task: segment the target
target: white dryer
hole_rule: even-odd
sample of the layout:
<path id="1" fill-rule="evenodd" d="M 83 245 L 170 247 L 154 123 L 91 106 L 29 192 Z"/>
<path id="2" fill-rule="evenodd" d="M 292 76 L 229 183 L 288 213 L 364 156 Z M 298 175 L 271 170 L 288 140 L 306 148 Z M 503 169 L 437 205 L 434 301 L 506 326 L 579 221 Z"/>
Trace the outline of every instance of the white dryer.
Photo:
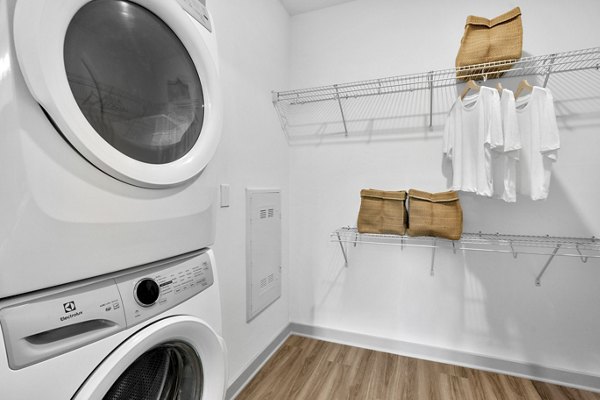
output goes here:
<path id="1" fill-rule="evenodd" d="M 2 400 L 47 399 L 98 400 L 136 400 L 159 399 L 222 400 L 226 385 L 226 351 L 221 335 L 221 313 L 218 283 L 211 250 L 190 254 L 103 278 L 96 278 L 6 300 L 0 303 L 0 321 L 2 328 L 0 339 L 0 377 Z"/>
<path id="2" fill-rule="evenodd" d="M 104 274 L 207 247 L 214 243 L 215 225 L 216 176 L 209 163 L 219 141 L 222 122 L 222 111 L 214 30 L 203 0 L 5 0 L 0 3 L 0 182 L 0 298 L 11 296 Z"/>

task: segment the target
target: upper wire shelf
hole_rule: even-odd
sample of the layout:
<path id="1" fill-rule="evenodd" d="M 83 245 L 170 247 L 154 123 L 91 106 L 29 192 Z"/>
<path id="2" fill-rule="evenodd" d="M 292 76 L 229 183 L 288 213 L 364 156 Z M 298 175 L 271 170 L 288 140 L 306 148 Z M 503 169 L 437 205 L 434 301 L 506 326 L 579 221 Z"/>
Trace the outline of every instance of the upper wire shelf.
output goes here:
<path id="1" fill-rule="evenodd" d="M 330 236 L 332 241 L 339 242 L 347 266 L 348 263 L 347 249 L 344 245 L 351 244 L 355 246 L 359 244 L 387 245 L 430 248 L 432 249 L 431 275 L 434 271 L 435 249 L 440 248 L 452 249 L 455 254 L 458 250 L 497 253 L 505 253 L 512 254 L 515 259 L 520 254 L 544 255 L 549 257 L 541 272 L 536 278 L 536 285 L 540 286 L 542 277 L 555 256 L 576 257 L 585 263 L 591 258 L 596 259 L 600 258 L 600 239 L 593 237 L 586 238 L 582 237 L 569 237 L 518 235 L 479 233 L 463 233 L 460 239 L 455 241 L 446 239 L 430 237 L 414 237 L 402 235 L 359 233 L 356 227 L 343 227 L 332 232 Z"/>
<path id="2" fill-rule="evenodd" d="M 458 68 L 454 68 L 362 81 L 286 91 L 272 92 L 274 105 L 278 113 L 282 127 L 289 140 L 301 136 L 321 135 L 341 133 L 346 136 L 350 133 L 365 128 L 367 120 L 371 121 L 371 129 L 374 120 L 380 119 L 401 118 L 403 112 L 402 107 L 391 106 L 393 112 L 382 113 L 381 109 L 386 107 L 385 103 L 365 104 L 367 98 L 379 97 L 426 91 L 425 101 L 429 110 L 423 110 L 420 120 L 431 127 L 435 113 L 444 113 L 445 104 L 436 108 L 434 104 L 434 93 L 437 89 L 454 87 L 468 79 L 481 80 L 494 79 L 502 72 L 501 78 L 538 77 L 536 84 L 546 87 L 551 75 L 579 71 L 600 70 L 600 47 L 536 56 L 524 57 L 520 59 L 487 63 Z M 412 112 L 404 100 L 405 112 Z"/>

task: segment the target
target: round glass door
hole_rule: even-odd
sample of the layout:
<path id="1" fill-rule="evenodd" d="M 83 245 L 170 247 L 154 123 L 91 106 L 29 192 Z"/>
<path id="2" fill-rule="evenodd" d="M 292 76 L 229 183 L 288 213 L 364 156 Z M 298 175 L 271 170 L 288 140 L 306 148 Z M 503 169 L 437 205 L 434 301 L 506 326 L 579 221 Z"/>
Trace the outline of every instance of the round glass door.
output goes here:
<path id="1" fill-rule="evenodd" d="M 64 63 L 70 88 L 79 108 L 89 123 L 103 140 L 123 154 L 135 160 L 150 164 L 167 164 L 182 158 L 194 147 L 200 135 L 204 120 L 204 105 L 203 88 L 193 61 L 177 35 L 159 18 L 147 9 L 132 2 L 120 0 L 95 0 L 87 3 L 77 11 L 69 24 L 64 41 Z"/>
<path id="2" fill-rule="evenodd" d="M 203 321 L 195 317 L 178 315 L 165 318 L 152 323 L 139 330 L 111 351 L 91 373 L 71 399 L 74 400 L 215 400 L 224 398 L 226 383 L 226 364 L 224 343 L 217 333 Z M 105 344 L 100 346 L 100 353 L 107 350 Z M 70 362 L 76 362 L 77 356 L 73 356 Z"/>
<path id="3" fill-rule="evenodd" d="M 189 345 L 183 342 L 168 342 L 160 345 L 144 353 L 138 358 L 122 373 L 103 398 L 103 400 L 196 400 L 202 398 L 203 380 L 202 366 L 197 354 Z"/>

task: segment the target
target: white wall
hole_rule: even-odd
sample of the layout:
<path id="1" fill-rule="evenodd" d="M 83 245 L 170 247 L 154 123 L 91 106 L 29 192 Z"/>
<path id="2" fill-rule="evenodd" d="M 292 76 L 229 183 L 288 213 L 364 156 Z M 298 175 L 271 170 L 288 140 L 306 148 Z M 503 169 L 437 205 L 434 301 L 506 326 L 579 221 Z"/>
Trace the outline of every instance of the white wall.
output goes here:
<path id="1" fill-rule="evenodd" d="M 435 277 L 429 277 L 430 255 L 429 250 L 361 246 L 350 249 L 350 267 L 345 270 L 338 244 L 329 242 L 329 233 L 340 226 L 355 225 L 361 188 L 445 190 L 447 186 L 441 168 L 441 133 L 438 127 L 430 132 L 415 128 L 415 134 L 386 140 L 364 140 L 291 146 L 290 243 L 291 319 L 295 322 L 435 346 L 543 366 L 600 375 L 600 347 L 597 340 L 600 329 L 600 293 L 596 284 L 600 279 L 600 261 L 594 259 L 583 265 L 578 259 L 555 258 L 540 287 L 535 287 L 534 279 L 547 257 L 521 255 L 516 261 L 509 255 L 437 252 Z M 493 17 L 519 5 L 523 12 L 524 52 L 535 55 L 598 46 L 600 3 L 594 0 L 554 1 L 524 0 L 483 1 L 479 0 L 436 1 L 359 0 L 292 18 L 291 89 L 434 70 L 453 66 L 467 14 Z M 519 198 L 516 205 L 462 194 L 466 231 L 573 236 L 600 236 L 600 194 L 599 121 L 582 115 L 589 104 L 563 101 L 559 107 L 562 145 L 554 171 L 549 199 L 541 203 Z M 560 78 L 551 77 L 550 86 L 561 99 L 585 97 L 586 82 L 577 82 L 572 90 Z M 591 103 L 598 117 L 598 77 Z"/>
<path id="2" fill-rule="evenodd" d="M 225 103 L 223 137 L 215 158 L 215 169 L 220 171 L 219 182 L 231 185 L 231 207 L 219 209 L 215 249 L 222 294 L 224 337 L 227 343 L 229 360 L 229 383 L 233 382 L 247 366 L 289 323 L 288 298 L 288 278 L 289 186 L 288 147 L 282 135 L 272 107 L 270 89 L 288 85 L 289 63 L 290 18 L 279 2 L 270 0 L 247 1 L 243 0 L 217 0 L 207 2 L 213 16 L 219 45 L 221 77 Z M 283 251 L 282 297 L 251 322 L 246 324 L 245 249 L 245 187 L 269 187 L 282 189 Z"/>

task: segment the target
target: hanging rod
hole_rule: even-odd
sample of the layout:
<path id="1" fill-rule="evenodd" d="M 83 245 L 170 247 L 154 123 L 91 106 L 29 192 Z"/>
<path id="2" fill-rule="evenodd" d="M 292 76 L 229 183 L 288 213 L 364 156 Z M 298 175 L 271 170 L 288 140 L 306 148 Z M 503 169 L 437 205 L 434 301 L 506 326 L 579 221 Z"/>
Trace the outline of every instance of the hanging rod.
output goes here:
<path id="1" fill-rule="evenodd" d="M 457 84 L 457 74 L 461 75 L 461 80 L 467 80 L 472 78 L 495 77 L 499 72 L 503 72 L 502 78 L 510 78 L 536 75 L 545 77 L 546 85 L 550 75 L 560 73 L 594 69 L 600 70 L 600 47 L 537 56 L 524 57 L 518 60 L 513 60 L 485 63 L 457 68 L 452 68 L 422 73 L 390 77 L 302 89 L 273 92 L 273 102 L 294 105 L 326 101 L 337 101 L 345 99 L 389 94 L 422 90 L 432 90 Z"/>
<path id="2" fill-rule="evenodd" d="M 375 234 L 359 233 L 355 227 L 342 227 L 331 233 L 332 241 L 339 242 L 344 258 L 346 267 L 348 263 L 348 254 L 344 244 L 361 244 L 382 245 L 419 247 L 432 249 L 431 275 L 434 275 L 435 250 L 439 248 L 452 249 L 455 254 L 457 250 L 482 252 L 511 254 L 516 258 L 518 254 L 550 256 L 535 281 L 536 286 L 541 286 L 541 280 L 555 256 L 568 257 L 577 257 L 584 263 L 591 259 L 600 259 L 600 240 L 594 236 L 590 238 L 545 236 L 496 234 L 484 233 L 463 233 L 460 239 L 455 241 L 440 238 L 428 237 L 414 237 L 403 235 Z"/>

